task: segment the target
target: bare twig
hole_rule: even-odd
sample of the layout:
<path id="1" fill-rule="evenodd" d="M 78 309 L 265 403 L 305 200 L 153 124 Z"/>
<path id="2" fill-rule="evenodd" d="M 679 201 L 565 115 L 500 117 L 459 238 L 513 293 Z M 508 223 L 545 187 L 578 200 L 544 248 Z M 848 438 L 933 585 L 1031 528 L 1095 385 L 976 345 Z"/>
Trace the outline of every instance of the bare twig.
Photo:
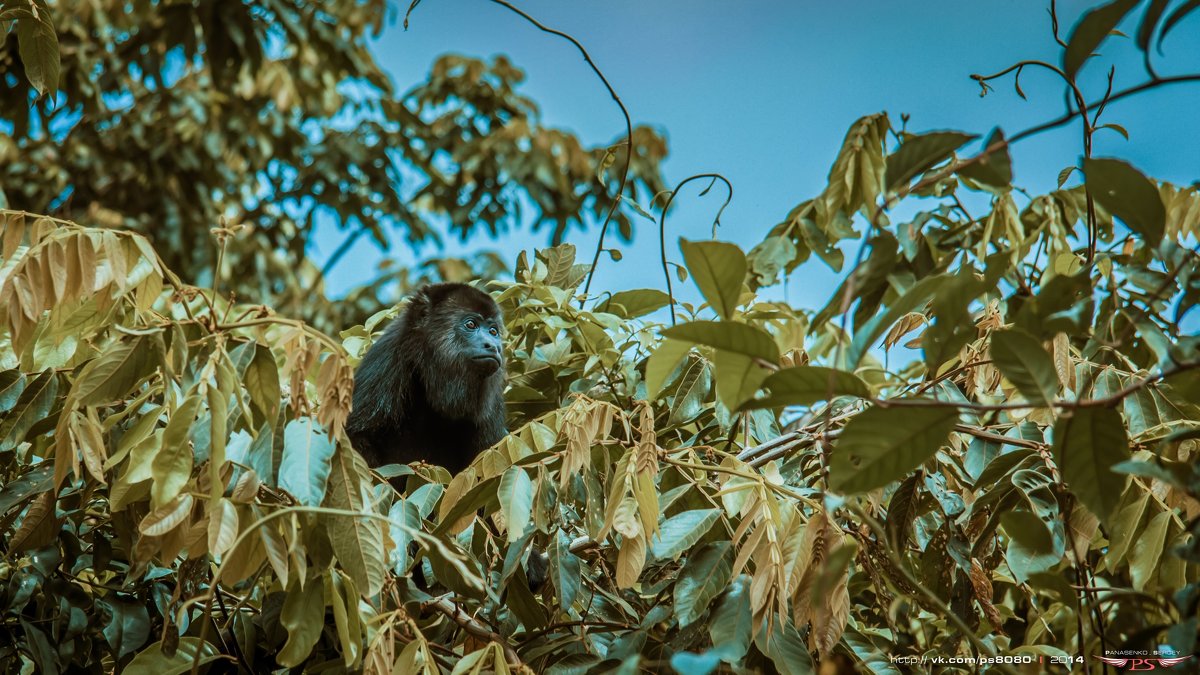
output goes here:
<path id="1" fill-rule="evenodd" d="M 670 192 L 662 211 L 659 225 L 661 262 L 666 281 L 672 326 L 676 324 L 675 301 L 673 294 L 672 283 L 666 255 L 665 242 L 665 224 L 668 210 L 680 190 L 691 181 L 706 178 L 712 178 L 712 183 L 701 193 L 701 197 L 710 190 L 717 180 L 723 181 L 729 191 L 727 197 L 715 216 L 713 226 L 714 236 L 722 214 L 732 199 L 733 195 L 733 189 L 731 183 L 722 175 L 718 173 L 702 173 L 685 178 L 677 187 Z"/>
<path id="2" fill-rule="evenodd" d="M 579 41 L 567 33 L 548 27 L 524 11 L 504 0 L 490 0 L 517 14 L 542 31 L 565 39 L 576 47 L 590 68 L 601 81 L 621 111 L 625 121 L 627 144 L 627 156 L 623 167 L 617 192 L 602 224 L 596 249 L 583 290 L 583 296 L 587 295 L 601 254 L 604 249 L 604 241 L 607 229 L 616 210 L 619 206 L 626 186 L 634 151 L 631 116 L 617 93 L 603 73 L 597 66 L 588 52 Z"/>

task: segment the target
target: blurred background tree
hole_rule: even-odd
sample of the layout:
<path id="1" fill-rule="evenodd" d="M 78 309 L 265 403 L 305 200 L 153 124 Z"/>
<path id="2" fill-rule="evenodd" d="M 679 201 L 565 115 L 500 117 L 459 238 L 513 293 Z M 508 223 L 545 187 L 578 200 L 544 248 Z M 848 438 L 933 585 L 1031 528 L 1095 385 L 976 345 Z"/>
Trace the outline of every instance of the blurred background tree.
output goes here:
<path id="1" fill-rule="evenodd" d="M 486 62 L 450 54 L 437 60 L 427 80 L 400 94 L 365 44 L 390 19 L 384 0 L 329 3 L 277 0 L 236 3 L 166 3 L 107 0 L 3 0 L 3 33 L 15 29 L 0 46 L 0 206 L 50 214 L 88 224 L 130 228 L 148 235 L 167 262 L 190 282 L 209 285 L 218 258 L 238 297 L 268 304 L 332 330 L 359 321 L 396 295 L 379 293 L 429 279 L 494 276 L 506 268 L 497 256 L 434 262 L 417 270 L 391 269 L 335 306 L 324 301 L 321 270 L 305 257 L 318 221 L 332 221 L 348 238 L 324 263 L 327 270 L 355 240 L 367 235 L 378 245 L 439 243 L 448 235 L 466 238 L 483 231 L 495 238 L 528 222 L 549 229 L 548 240 L 557 244 L 569 229 L 602 220 L 617 193 L 619 171 L 627 150 L 624 133 L 609 146 L 586 147 L 574 134 L 541 125 L 537 104 L 517 91 L 525 74 L 502 56 Z M 636 128 L 626 196 L 644 199 L 664 189 L 659 167 L 667 152 L 665 139 L 648 128 Z M 210 230 L 222 223 L 251 225 L 220 256 Z M 622 208 L 613 213 L 612 224 L 626 241 L 633 235 L 632 213 Z M 38 48 L 57 33 L 62 66 L 49 62 L 54 50 Z"/>

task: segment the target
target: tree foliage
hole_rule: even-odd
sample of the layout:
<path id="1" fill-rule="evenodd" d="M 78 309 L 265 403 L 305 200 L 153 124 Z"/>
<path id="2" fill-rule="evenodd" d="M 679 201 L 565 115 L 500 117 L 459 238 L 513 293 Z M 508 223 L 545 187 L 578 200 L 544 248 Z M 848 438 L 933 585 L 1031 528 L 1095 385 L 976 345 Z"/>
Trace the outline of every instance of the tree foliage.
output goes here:
<path id="1" fill-rule="evenodd" d="M 203 291 L 181 279 L 146 236 L 126 229 L 89 227 L 23 211 L 0 211 L 0 477 L 0 660 L 46 671 L 183 672 L 193 667 L 420 672 L 748 671 L 802 673 L 839 661 L 880 673 L 901 672 L 893 657 L 976 656 L 1002 672 L 1023 661 L 1070 670 L 1083 655 L 1168 646 L 1181 656 L 1195 653 L 1200 612 L 1200 339 L 1185 327 L 1200 296 L 1200 191 L 1151 179 L 1120 159 L 1085 157 L 1053 192 L 1032 195 L 1013 187 L 1008 145 L 1034 134 L 911 133 L 880 113 L 852 123 L 822 192 L 801 202 L 749 252 L 726 242 L 682 242 L 684 269 L 705 300 L 695 307 L 655 288 L 589 295 L 579 289 L 589 269 L 566 243 L 517 257 L 511 277 L 488 284 L 505 311 L 510 353 L 509 434 L 456 477 L 427 464 L 369 470 L 344 438 L 353 367 L 397 308 L 388 308 L 334 336 L 223 290 L 224 276 Z M 837 270 L 846 264 L 841 240 L 859 240 L 844 281 L 823 308 L 802 311 L 761 292 L 814 255 Z M 1067 83 L 1103 41 L 1132 4 L 1117 2 L 1088 14 L 1066 41 Z M 549 556 L 548 582 L 531 593 L 523 564 L 535 547 Z M 1151 38 L 1176 23 L 1180 14 L 1153 3 L 1145 10 Z M 1083 101 L 1080 115 L 1088 135 L 1098 129 L 1100 104 Z M 218 227 L 218 251 L 251 234 Z"/>
<path id="2" fill-rule="evenodd" d="M 49 2 L 42 0 L 5 0 L 1 32 L 12 32 L 0 44 L 0 63 L 8 64 L 0 88 L 9 133 L 0 134 L 0 204 L 146 233 L 172 269 L 197 282 L 207 281 L 218 261 L 237 294 L 305 315 L 328 328 L 369 316 L 314 302 L 322 273 L 305 258 L 314 228 L 322 221 L 386 247 L 399 238 L 412 245 L 441 242 L 447 230 L 464 237 L 481 230 L 494 236 L 529 222 L 552 227 L 551 238 L 559 242 L 569 226 L 583 226 L 612 206 L 618 182 L 601 168 L 626 159 L 625 137 L 610 146 L 588 147 L 571 134 L 541 125 L 538 105 L 518 92 L 525 74 L 502 56 L 488 62 L 456 55 L 441 56 L 426 81 L 402 93 L 376 63 L 365 40 L 382 29 L 386 8 L 384 0 L 332 3 L 272 0 L 251 3 Z M 666 155 L 665 140 L 649 128 L 635 129 L 627 197 L 636 200 L 663 189 L 657 165 Z M 253 234 L 233 241 L 219 261 L 209 233 L 220 222 L 252 226 Z M 632 236 L 631 212 L 619 208 L 612 217 L 626 241 Z M 58 52 L 34 47 L 56 37 Z M 382 300 L 371 292 L 371 307 Z"/>

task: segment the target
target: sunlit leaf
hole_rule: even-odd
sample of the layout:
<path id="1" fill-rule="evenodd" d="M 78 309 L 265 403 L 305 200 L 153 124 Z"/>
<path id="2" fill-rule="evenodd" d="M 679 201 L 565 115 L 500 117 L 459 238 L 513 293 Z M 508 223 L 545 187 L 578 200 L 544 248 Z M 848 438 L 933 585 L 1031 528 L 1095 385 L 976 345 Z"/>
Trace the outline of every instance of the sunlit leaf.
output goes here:
<path id="1" fill-rule="evenodd" d="M 929 169 L 948 158 L 960 147 L 978 136 L 952 131 L 944 131 L 911 136 L 905 139 L 897 150 L 886 158 L 886 183 L 889 190 L 895 190 L 906 184 L 915 176 Z"/>
<path id="2" fill-rule="evenodd" d="M 778 346 L 770 335 L 760 328 L 743 323 L 720 321 L 694 321 L 669 328 L 663 331 L 663 336 L 672 339 L 710 346 L 715 348 L 765 360 L 771 363 L 778 363 L 780 354 Z"/>
<path id="3" fill-rule="evenodd" d="M 600 305 L 600 311 L 611 312 L 627 318 L 634 318 L 646 315 L 664 307 L 669 303 L 669 296 L 665 292 L 655 289 L 636 289 L 615 293 Z"/>
<path id="4" fill-rule="evenodd" d="M 523 469 L 514 466 L 509 468 L 501 477 L 497 493 L 500 509 L 504 514 L 508 529 L 507 541 L 511 543 L 521 538 L 530 523 L 533 503 L 534 485 L 527 472 Z"/>
<path id="5" fill-rule="evenodd" d="M 740 248 L 733 244 L 713 241 L 690 242 L 682 239 L 680 244 L 688 270 L 710 306 L 724 319 L 730 319 L 734 315 L 745 279 L 747 268 L 746 257 Z"/>
<path id="6" fill-rule="evenodd" d="M 279 471 L 279 486 L 292 494 L 302 504 L 309 506 L 319 506 L 324 498 L 335 446 L 326 433 L 314 419 L 305 417 L 288 422 L 284 432 L 284 446 Z"/>

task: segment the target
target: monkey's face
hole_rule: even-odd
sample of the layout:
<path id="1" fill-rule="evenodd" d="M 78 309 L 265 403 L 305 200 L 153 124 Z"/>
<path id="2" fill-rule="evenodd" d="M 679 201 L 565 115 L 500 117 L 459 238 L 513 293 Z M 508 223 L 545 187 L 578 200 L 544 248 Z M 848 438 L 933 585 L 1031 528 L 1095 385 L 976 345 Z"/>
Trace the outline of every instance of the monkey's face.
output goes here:
<path id="1" fill-rule="evenodd" d="M 454 330 L 459 359 L 481 377 L 488 377 L 502 368 L 504 359 L 501 338 L 502 327 L 497 316 L 486 316 L 476 312 L 464 310 L 460 312 Z"/>

